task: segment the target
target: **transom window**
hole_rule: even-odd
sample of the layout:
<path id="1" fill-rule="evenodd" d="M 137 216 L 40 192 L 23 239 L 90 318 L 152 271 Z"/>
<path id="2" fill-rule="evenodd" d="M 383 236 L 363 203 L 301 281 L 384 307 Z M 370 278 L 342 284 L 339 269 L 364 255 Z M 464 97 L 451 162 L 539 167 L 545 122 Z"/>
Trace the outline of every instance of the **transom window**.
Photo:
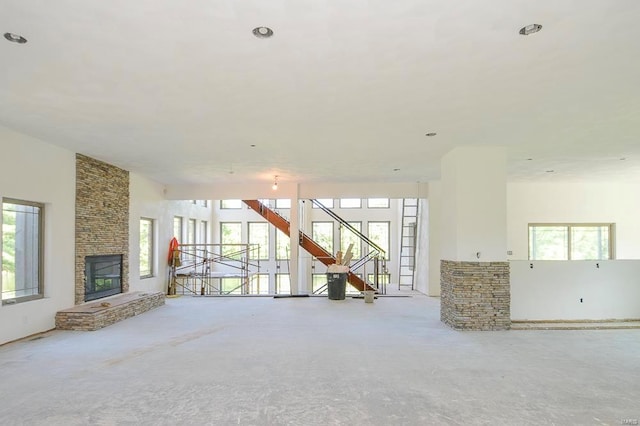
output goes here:
<path id="1" fill-rule="evenodd" d="M 368 208 L 389 208 L 389 199 L 387 198 L 369 198 L 368 201 Z"/>
<path id="2" fill-rule="evenodd" d="M 614 258 L 613 248 L 614 230 L 614 224 L 529 224 L 529 260 L 605 260 Z"/>
<path id="3" fill-rule="evenodd" d="M 318 202 L 327 208 L 333 208 L 334 206 L 334 199 L 316 199 Z M 312 207 L 315 208 L 319 208 L 316 204 L 312 204 Z"/>
<path id="4" fill-rule="evenodd" d="M 340 200 L 340 208 L 361 208 L 361 202 L 362 200 L 358 198 L 343 198 L 341 199 Z"/>
<path id="5" fill-rule="evenodd" d="M 242 207 L 242 201 L 239 199 L 233 199 L 229 200 L 221 200 L 220 203 L 221 209 L 241 209 Z"/>

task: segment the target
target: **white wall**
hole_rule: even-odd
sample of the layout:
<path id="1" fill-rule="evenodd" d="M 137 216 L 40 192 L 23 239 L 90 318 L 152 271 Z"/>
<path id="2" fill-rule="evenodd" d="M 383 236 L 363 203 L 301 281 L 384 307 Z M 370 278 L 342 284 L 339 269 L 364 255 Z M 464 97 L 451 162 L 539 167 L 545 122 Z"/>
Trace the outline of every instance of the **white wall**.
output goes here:
<path id="1" fill-rule="evenodd" d="M 213 224 L 212 208 L 193 204 L 191 200 L 177 201 L 165 201 L 165 186 L 131 172 L 130 177 L 130 273 L 130 291 L 166 291 L 168 284 L 168 245 L 173 236 L 173 222 L 174 216 L 183 217 L 183 237 L 179 239 L 180 243 L 186 243 L 186 231 L 189 219 L 196 219 L 196 233 L 200 232 L 200 221 L 208 221 L 208 241 L 211 241 L 211 232 Z M 154 260 L 153 265 L 154 277 L 140 279 L 139 259 L 140 218 L 154 219 Z M 201 241 L 197 234 L 196 241 Z"/>
<path id="2" fill-rule="evenodd" d="M 442 208 L 441 225 L 441 241 L 440 248 L 443 259 L 462 261 L 485 262 L 506 260 L 506 205 L 506 150 L 501 147 L 458 147 L 446 154 L 441 161 Z"/>
<path id="3" fill-rule="evenodd" d="M 523 320 L 640 319 L 640 261 L 630 260 L 606 261 L 511 261 L 511 320 Z"/>
<path id="4" fill-rule="evenodd" d="M 5 197 L 45 203 L 44 242 L 44 298 L 10 305 L 0 305 L 0 344 L 9 341 L 54 328 L 56 311 L 74 306 L 75 184 L 75 154 L 10 130 L 0 126 L 0 197 Z"/>
<path id="5" fill-rule="evenodd" d="M 605 183 L 508 183 L 507 188 L 507 233 L 508 237 L 507 250 L 514 252 L 510 259 L 517 260 L 528 259 L 528 223 L 573 223 L 577 222 L 588 223 L 616 223 L 615 250 L 617 259 L 640 259 L 640 184 L 630 184 L 622 182 Z"/>

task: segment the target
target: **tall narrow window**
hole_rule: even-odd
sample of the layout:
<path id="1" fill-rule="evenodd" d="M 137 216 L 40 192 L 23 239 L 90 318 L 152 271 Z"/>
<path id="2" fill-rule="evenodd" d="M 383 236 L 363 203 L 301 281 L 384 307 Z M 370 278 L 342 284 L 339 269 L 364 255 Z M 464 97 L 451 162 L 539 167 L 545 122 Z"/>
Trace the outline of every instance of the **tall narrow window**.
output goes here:
<path id="1" fill-rule="evenodd" d="M 196 241 L 196 219 L 189 219 L 188 223 L 187 234 L 187 243 L 193 246 L 188 247 L 187 251 L 192 257 L 196 254 L 196 249 L 195 245 Z M 196 261 L 193 257 L 191 261 Z"/>
<path id="2" fill-rule="evenodd" d="M 249 222 L 248 227 L 248 241 L 251 245 L 249 248 L 250 253 L 249 258 L 253 260 L 269 260 L 269 224 L 265 222 Z"/>
<path id="3" fill-rule="evenodd" d="M 312 239 L 328 252 L 329 254 L 333 255 L 333 222 L 312 222 Z"/>
<path id="4" fill-rule="evenodd" d="M 385 251 L 385 259 L 389 260 L 390 258 L 389 250 L 390 244 L 389 234 L 390 222 L 368 222 L 368 238 L 377 245 L 383 250 Z"/>
<path id="5" fill-rule="evenodd" d="M 286 260 L 290 258 L 290 238 L 280 230 L 276 230 L 276 260 Z"/>
<path id="6" fill-rule="evenodd" d="M 179 241 L 177 242 L 182 242 L 183 232 L 183 218 L 179 216 L 175 216 L 173 220 L 173 236 Z"/>
<path id="7" fill-rule="evenodd" d="M 8 199 L 2 199 L 2 286 L 1 291 L 3 304 L 25 301 L 43 297 L 43 226 L 44 204 Z"/>
<path id="8" fill-rule="evenodd" d="M 199 238 L 199 243 L 202 244 L 208 244 L 209 240 L 208 233 L 208 222 L 204 220 L 200 222 L 200 229 L 198 234 Z"/>
<path id="9" fill-rule="evenodd" d="M 242 242 L 242 222 L 220 222 L 221 236 L 221 242 L 222 246 L 221 251 L 223 256 L 227 256 L 233 259 L 239 260 L 242 256 L 242 248 L 240 245 Z"/>
<path id="10" fill-rule="evenodd" d="M 361 256 L 361 240 L 359 236 L 355 233 L 343 225 L 340 225 L 340 250 L 345 254 L 350 244 L 353 244 L 352 252 L 353 254 L 353 260 L 358 260 Z M 349 225 L 357 231 L 361 233 L 361 222 L 348 222 Z"/>
<path id="11" fill-rule="evenodd" d="M 153 276 L 153 261 L 154 239 L 154 223 L 152 219 L 144 218 L 140 218 L 140 239 L 139 243 L 140 247 L 140 257 L 139 261 L 140 267 L 140 278 L 148 278 Z"/>

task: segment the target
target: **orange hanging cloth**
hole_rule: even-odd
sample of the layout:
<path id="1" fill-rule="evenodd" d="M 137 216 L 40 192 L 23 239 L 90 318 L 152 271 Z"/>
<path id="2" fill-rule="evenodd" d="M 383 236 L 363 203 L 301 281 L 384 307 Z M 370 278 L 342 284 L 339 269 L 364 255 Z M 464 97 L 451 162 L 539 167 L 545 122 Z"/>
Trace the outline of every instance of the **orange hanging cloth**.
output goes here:
<path id="1" fill-rule="evenodd" d="M 169 265 L 172 266 L 180 266 L 180 262 L 179 249 L 178 251 L 179 244 L 178 239 L 174 237 L 170 242 L 169 246 L 168 261 Z"/>

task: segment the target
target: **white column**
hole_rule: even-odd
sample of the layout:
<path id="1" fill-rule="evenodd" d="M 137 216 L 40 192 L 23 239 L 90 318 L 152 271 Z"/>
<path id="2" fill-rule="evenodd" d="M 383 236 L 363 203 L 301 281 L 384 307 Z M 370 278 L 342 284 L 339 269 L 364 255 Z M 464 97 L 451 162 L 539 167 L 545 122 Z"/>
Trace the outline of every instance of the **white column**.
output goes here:
<path id="1" fill-rule="evenodd" d="M 299 294 L 300 283 L 299 276 L 299 232 L 300 228 L 299 223 L 299 213 L 300 209 L 299 196 L 299 184 L 296 184 L 294 191 L 291 196 L 290 220 L 290 266 L 289 273 L 291 293 L 293 295 Z"/>
<path id="2" fill-rule="evenodd" d="M 502 147 L 459 147 L 446 154 L 441 161 L 441 211 L 440 258 L 445 260 L 479 262 L 506 261 L 506 149 Z"/>

